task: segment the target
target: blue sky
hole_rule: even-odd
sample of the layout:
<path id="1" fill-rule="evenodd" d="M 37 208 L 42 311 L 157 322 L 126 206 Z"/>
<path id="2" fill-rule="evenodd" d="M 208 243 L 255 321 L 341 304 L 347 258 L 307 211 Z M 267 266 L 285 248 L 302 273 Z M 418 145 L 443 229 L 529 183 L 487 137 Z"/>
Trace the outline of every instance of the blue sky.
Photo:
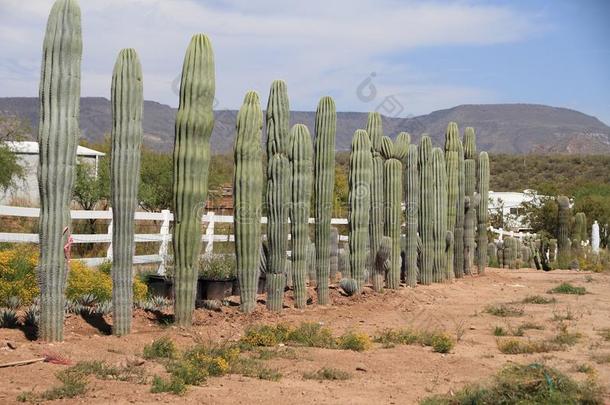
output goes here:
<path id="1" fill-rule="evenodd" d="M 399 116 L 416 115 L 461 104 L 484 103 L 536 103 L 572 108 L 593 115 L 610 125 L 610 1 L 583 0 L 497 1 L 292 0 L 82 0 L 81 4 L 84 42 L 82 95 L 109 97 L 111 72 L 118 51 L 125 47 L 136 47 L 143 63 L 145 98 L 176 106 L 175 81 L 179 74 L 185 49 L 192 33 L 203 32 L 210 36 L 215 52 L 217 87 L 217 108 L 238 108 L 246 91 L 256 89 L 265 101 L 271 80 L 282 77 L 288 84 L 292 110 L 314 110 L 320 96 L 333 95 L 340 111 L 370 111 L 391 95 L 400 105 Z M 42 38 L 52 0 L 0 0 L 0 96 L 33 96 L 37 94 Z"/>

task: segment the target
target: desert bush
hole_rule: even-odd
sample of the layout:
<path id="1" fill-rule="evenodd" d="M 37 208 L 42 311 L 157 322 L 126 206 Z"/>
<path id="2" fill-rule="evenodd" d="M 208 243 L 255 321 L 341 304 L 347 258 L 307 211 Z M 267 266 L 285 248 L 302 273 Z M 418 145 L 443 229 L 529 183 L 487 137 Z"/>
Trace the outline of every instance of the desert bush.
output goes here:
<path id="1" fill-rule="evenodd" d="M 504 317 L 518 317 L 524 315 L 524 309 L 516 307 L 505 304 L 500 304 L 498 305 L 490 305 L 486 307 L 485 312 L 495 316 Z"/>
<path id="2" fill-rule="evenodd" d="M 420 405 L 456 405 L 489 404 L 575 404 L 601 405 L 604 403 L 603 396 L 604 390 L 592 379 L 582 382 L 578 382 L 554 369 L 542 364 L 534 363 L 527 365 L 513 364 L 506 366 L 496 375 L 491 383 L 487 385 L 480 385 L 468 386 L 454 393 L 434 396 L 423 400 Z"/>
<path id="3" fill-rule="evenodd" d="M 178 378 L 173 376 L 168 380 L 163 379 L 159 376 L 155 376 L 152 381 L 151 392 L 154 393 L 161 393 L 166 392 L 171 393 L 177 395 L 183 395 L 186 391 L 186 387 L 185 382 Z"/>
<path id="4" fill-rule="evenodd" d="M 228 254 L 224 254 L 222 255 L 204 255 L 199 261 L 199 276 L 205 279 L 212 280 L 231 280 L 236 278 L 236 260 L 234 255 Z"/>
<path id="5" fill-rule="evenodd" d="M 384 347 L 392 347 L 396 344 L 410 345 L 415 344 L 419 344 L 423 346 L 429 346 L 433 348 L 433 351 L 440 353 L 447 353 L 454 347 L 455 343 L 448 333 L 439 331 L 419 331 L 408 329 L 402 329 L 398 330 L 392 329 L 384 329 L 373 338 L 375 342 L 383 344 Z"/>
<path id="6" fill-rule="evenodd" d="M 534 340 L 523 340 L 512 338 L 507 339 L 500 339 L 497 341 L 497 345 L 500 351 L 505 354 L 520 354 L 543 353 L 554 351 L 561 350 L 561 346 L 545 340 L 538 341 Z"/>
<path id="7" fill-rule="evenodd" d="M 174 342 L 173 342 L 169 337 L 165 336 L 155 340 L 149 345 L 145 345 L 143 350 L 143 354 L 144 358 L 151 359 L 172 359 L 176 357 L 178 352 L 177 348 Z"/>
<path id="8" fill-rule="evenodd" d="M 565 282 L 548 291 L 548 293 L 565 294 L 583 295 L 587 293 L 585 287 L 578 287 L 566 282 Z"/>
<path id="9" fill-rule="evenodd" d="M 556 302 L 556 298 L 547 298 L 543 296 L 539 295 L 530 295 L 523 299 L 521 303 L 528 304 L 547 304 Z"/>
<path id="10" fill-rule="evenodd" d="M 339 348 L 344 350 L 363 351 L 370 349 L 372 345 L 371 339 L 368 335 L 363 333 L 350 331 L 339 337 L 337 341 Z"/>
<path id="11" fill-rule="evenodd" d="M 324 367 L 314 372 L 307 372 L 302 375 L 306 379 L 310 379 L 322 381 L 326 381 L 347 380 L 351 378 L 350 373 L 337 369 L 328 367 Z"/>

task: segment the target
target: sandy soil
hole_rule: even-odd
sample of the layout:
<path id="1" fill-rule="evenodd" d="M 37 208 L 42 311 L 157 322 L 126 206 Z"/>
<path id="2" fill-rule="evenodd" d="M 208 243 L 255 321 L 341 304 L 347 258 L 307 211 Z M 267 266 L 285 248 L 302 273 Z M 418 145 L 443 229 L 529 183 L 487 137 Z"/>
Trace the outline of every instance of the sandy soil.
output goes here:
<path id="1" fill-rule="evenodd" d="M 292 403 L 297 404 L 332 403 L 341 404 L 414 403 L 431 394 L 454 391 L 468 383 L 483 382 L 508 362 L 545 362 L 580 380 L 586 376 L 575 371 L 575 365 L 585 363 L 595 367 L 600 383 L 610 385 L 610 364 L 597 364 L 590 358 L 593 354 L 610 353 L 610 343 L 599 337 L 598 330 L 610 327 L 610 276 L 571 271 L 500 270 L 489 268 L 485 275 L 470 277 L 448 284 L 409 288 L 377 294 L 368 289 L 363 296 L 355 298 L 344 297 L 336 290 L 331 291 L 334 302 L 332 307 L 311 306 L 305 310 L 286 308 L 280 316 L 268 313 L 261 302 L 255 314 L 248 316 L 240 314 L 235 306 L 224 307 L 222 312 L 196 311 L 195 326 L 190 330 L 161 326 L 151 314 L 136 312 L 133 335 L 120 338 L 105 335 L 98 329 L 73 314 L 66 320 L 66 341 L 58 344 L 46 344 L 29 341 L 21 330 L 0 329 L 0 363 L 39 357 L 42 353 L 55 352 L 75 362 L 96 359 L 118 364 L 135 355 L 141 355 L 143 346 L 159 336 L 169 335 L 183 348 L 203 340 L 238 339 L 249 324 L 259 322 L 284 322 L 319 321 L 339 334 L 349 329 L 373 334 L 380 329 L 404 327 L 445 330 L 459 340 L 450 354 L 439 354 L 421 346 L 398 346 L 387 349 L 377 345 L 371 350 L 361 353 L 329 349 L 297 348 L 297 360 L 275 359 L 267 361 L 269 367 L 279 369 L 284 376 L 278 383 L 234 375 L 209 379 L 202 387 L 190 387 L 186 395 L 180 398 L 167 394 L 151 394 L 149 385 L 91 379 L 88 392 L 84 396 L 58 403 L 107 404 L 169 402 L 224 404 Z M 550 337 L 556 335 L 558 322 L 553 320 L 555 314 L 564 314 L 569 310 L 575 319 L 568 322 L 569 330 L 584 335 L 579 342 L 565 351 L 526 355 L 505 355 L 500 353 L 492 332 L 494 326 L 517 326 L 527 320 L 543 324 L 546 330 L 527 331 L 524 339 Z M 14 403 L 18 394 L 32 389 L 37 392 L 58 384 L 54 374 L 66 366 L 44 363 L 0 369 L 0 404 Z M 565 281 L 587 288 L 589 295 L 555 295 L 557 303 L 542 305 L 517 303 L 530 294 L 546 295 L 547 290 Z M 348 381 L 321 382 L 302 379 L 303 372 L 317 370 L 325 365 L 352 373 Z M 514 302 L 526 312 L 520 318 L 499 318 L 484 312 L 486 305 Z M 148 360 L 143 366 L 150 375 L 163 373 L 163 367 Z M 18 345 L 15 351 L 7 347 L 8 340 Z"/>

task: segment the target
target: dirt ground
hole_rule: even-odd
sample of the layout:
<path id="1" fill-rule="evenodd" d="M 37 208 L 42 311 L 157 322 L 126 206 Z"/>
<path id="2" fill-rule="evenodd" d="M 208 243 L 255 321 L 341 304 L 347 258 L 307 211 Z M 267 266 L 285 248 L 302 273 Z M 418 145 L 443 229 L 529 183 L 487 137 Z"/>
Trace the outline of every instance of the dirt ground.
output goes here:
<path id="1" fill-rule="evenodd" d="M 305 310 L 286 308 L 281 315 L 268 314 L 261 301 L 255 313 L 248 316 L 239 313 L 236 306 L 223 307 L 222 312 L 196 311 L 194 327 L 189 331 L 160 325 L 153 315 L 138 311 L 135 316 L 133 333 L 126 337 L 108 336 L 76 315 L 70 315 L 66 322 L 65 343 L 45 344 L 28 340 L 20 329 L 0 329 L 0 363 L 35 358 L 49 352 L 61 354 L 73 363 L 82 360 L 104 360 L 111 364 L 119 364 L 129 357 L 141 356 L 143 346 L 162 336 L 169 335 L 182 348 L 207 340 L 237 340 L 249 324 L 263 322 L 285 322 L 297 324 L 303 321 L 318 321 L 332 329 L 336 335 L 348 330 L 357 330 L 373 335 L 381 329 L 406 327 L 425 330 L 444 330 L 458 340 L 450 354 L 435 353 L 428 347 L 400 345 L 392 348 L 384 348 L 377 344 L 370 350 L 362 352 L 297 347 L 297 360 L 274 359 L 264 362 L 284 375 L 279 382 L 274 382 L 234 375 L 209 378 L 201 387 L 190 387 L 184 397 L 150 393 L 150 386 L 118 381 L 102 381 L 91 377 L 86 395 L 57 403 L 108 404 L 170 402 L 214 404 L 281 404 L 289 402 L 295 404 L 412 404 L 431 394 L 455 391 L 469 383 L 484 382 L 508 362 L 528 363 L 543 362 L 583 381 L 586 375 L 576 371 L 576 365 L 585 363 L 594 367 L 599 381 L 608 388 L 610 381 L 610 363 L 598 364 L 591 357 L 597 354 L 610 354 L 610 342 L 604 341 L 598 332 L 604 328 L 610 328 L 610 275 L 570 271 L 545 272 L 527 269 L 513 270 L 488 269 L 483 276 L 466 277 L 453 283 L 409 288 L 377 294 L 367 288 L 361 297 L 344 297 L 336 289 L 331 292 L 334 304 L 330 307 L 311 306 Z M 558 326 L 554 316 L 569 313 L 574 315 L 567 330 L 582 333 L 581 341 L 566 350 L 540 354 L 508 355 L 499 352 L 493 330 L 494 326 L 513 327 L 529 320 L 544 325 L 545 330 L 528 330 L 522 339 L 540 339 L 556 335 Z M 58 384 L 54 374 L 66 366 L 44 363 L 0 369 L 0 404 L 15 403 L 20 392 L 32 390 L 39 392 Z M 556 303 L 543 305 L 519 303 L 527 296 L 537 294 L 549 297 L 546 291 L 562 282 L 586 287 L 589 293 L 583 296 L 555 294 Z M 349 372 L 352 377 L 346 381 L 316 381 L 303 379 L 303 373 L 318 370 L 325 365 Z M 524 309 L 524 315 L 517 318 L 500 318 L 484 312 L 488 304 L 512 303 Z M 163 374 L 163 366 L 148 360 L 142 365 L 150 375 Z M 6 345 L 9 341 L 18 346 L 14 351 Z"/>

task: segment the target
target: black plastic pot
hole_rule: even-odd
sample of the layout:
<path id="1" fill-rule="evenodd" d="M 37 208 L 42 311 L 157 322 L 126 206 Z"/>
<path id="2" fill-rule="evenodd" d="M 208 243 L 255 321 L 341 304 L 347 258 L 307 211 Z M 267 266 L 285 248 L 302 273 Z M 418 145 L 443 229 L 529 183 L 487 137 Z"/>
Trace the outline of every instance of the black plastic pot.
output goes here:
<path id="1" fill-rule="evenodd" d="M 231 295 L 233 288 L 233 280 L 211 280 L 200 278 L 199 277 L 197 287 L 197 300 L 222 300 Z"/>
<path id="2" fill-rule="evenodd" d="M 161 296 L 170 299 L 174 299 L 173 284 L 173 280 L 164 276 L 154 275 L 150 275 L 147 277 L 146 284 L 147 284 L 149 293 L 154 296 Z"/>
<path id="3" fill-rule="evenodd" d="M 257 294 L 264 294 L 266 291 L 266 279 L 264 276 L 260 276 L 258 281 L 257 290 Z M 233 282 L 232 295 L 240 295 L 240 288 L 239 283 L 237 279 L 236 278 Z"/>

